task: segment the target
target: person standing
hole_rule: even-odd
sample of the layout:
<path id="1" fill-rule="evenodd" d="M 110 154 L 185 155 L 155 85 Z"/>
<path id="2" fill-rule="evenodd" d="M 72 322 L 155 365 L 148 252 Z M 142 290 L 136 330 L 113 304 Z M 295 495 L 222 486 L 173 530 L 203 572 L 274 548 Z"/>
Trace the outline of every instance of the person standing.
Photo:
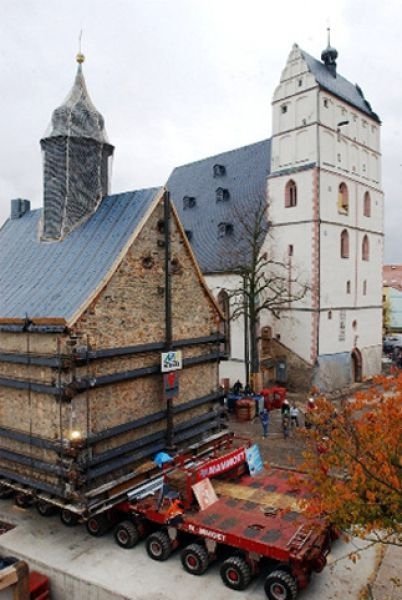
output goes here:
<path id="1" fill-rule="evenodd" d="M 263 410 L 259 415 L 263 430 L 263 437 L 267 439 L 268 433 L 269 421 L 270 417 L 269 412 L 265 407 Z"/>
<path id="2" fill-rule="evenodd" d="M 290 408 L 290 415 L 291 427 L 299 427 L 299 410 L 295 402 L 293 402 L 291 407 Z"/>

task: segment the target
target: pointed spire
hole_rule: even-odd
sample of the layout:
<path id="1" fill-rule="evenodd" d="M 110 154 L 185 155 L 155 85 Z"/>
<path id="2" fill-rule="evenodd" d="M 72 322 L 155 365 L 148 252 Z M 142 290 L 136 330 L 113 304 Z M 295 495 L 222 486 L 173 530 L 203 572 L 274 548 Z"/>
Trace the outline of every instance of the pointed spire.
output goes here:
<path id="1" fill-rule="evenodd" d="M 338 56 L 337 50 L 330 45 L 330 26 L 327 29 L 327 48 L 322 51 L 321 58 L 327 68 L 331 73 L 336 78 L 336 60 Z"/>

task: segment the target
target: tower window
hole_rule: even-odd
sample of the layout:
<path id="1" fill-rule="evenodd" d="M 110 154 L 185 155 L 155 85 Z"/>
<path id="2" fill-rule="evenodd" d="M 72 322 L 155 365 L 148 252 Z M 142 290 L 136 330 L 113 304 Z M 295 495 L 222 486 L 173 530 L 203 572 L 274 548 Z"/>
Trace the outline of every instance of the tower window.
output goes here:
<path id="1" fill-rule="evenodd" d="M 296 184 L 293 180 L 289 180 L 286 185 L 285 190 L 285 207 L 295 207 L 297 204 L 297 188 Z"/>
<path id="2" fill-rule="evenodd" d="M 367 261 L 369 260 L 369 240 L 367 235 L 364 235 L 362 243 L 362 260 Z"/>
<path id="3" fill-rule="evenodd" d="M 351 293 L 351 282 L 349 279 L 346 283 L 346 293 L 349 294 Z"/>
<path id="4" fill-rule="evenodd" d="M 329 99 L 325 98 L 323 100 L 323 106 L 326 108 L 328 108 L 329 105 L 328 100 Z"/>
<path id="5" fill-rule="evenodd" d="M 367 280 L 364 280 L 363 283 L 363 295 L 367 295 Z"/>
<path id="6" fill-rule="evenodd" d="M 218 224 L 218 237 L 223 237 L 234 234 L 233 233 L 233 223 L 222 222 Z"/>
<path id="7" fill-rule="evenodd" d="M 340 252 L 341 258 L 349 258 L 349 235 L 346 229 L 341 232 L 340 245 Z"/>
<path id="8" fill-rule="evenodd" d="M 226 175 L 226 169 L 224 165 L 216 164 L 213 167 L 213 175 L 214 177 L 218 177 Z"/>
<path id="9" fill-rule="evenodd" d="M 294 256 L 293 255 L 294 250 L 293 245 L 289 245 L 288 248 L 288 256 L 290 257 Z"/>
<path id="10" fill-rule="evenodd" d="M 328 312 L 328 320 L 331 320 L 332 318 L 332 312 L 330 309 Z"/>
<path id="11" fill-rule="evenodd" d="M 230 193 L 228 189 L 222 188 L 217 188 L 216 191 L 216 200 L 217 202 L 222 201 L 226 201 L 230 199 Z"/>
<path id="12" fill-rule="evenodd" d="M 368 191 L 366 191 L 364 195 L 364 201 L 363 212 L 364 216 L 369 217 L 371 216 L 371 200 L 370 195 Z"/>
<path id="13" fill-rule="evenodd" d="M 192 196 L 184 196 L 183 199 L 183 209 L 185 209 L 194 208 L 196 205 L 196 198 Z"/>
<path id="14" fill-rule="evenodd" d="M 303 81 L 304 80 L 300 79 L 298 81 L 298 86 L 301 87 L 303 83 Z"/>
<path id="15" fill-rule="evenodd" d="M 338 191 L 338 213 L 346 215 L 348 215 L 349 211 L 349 206 L 348 189 L 345 183 L 342 182 L 339 186 Z"/>
<path id="16" fill-rule="evenodd" d="M 287 104 L 283 104 L 282 106 L 281 104 L 281 113 L 283 114 L 287 113 L 288 108 Z"/>

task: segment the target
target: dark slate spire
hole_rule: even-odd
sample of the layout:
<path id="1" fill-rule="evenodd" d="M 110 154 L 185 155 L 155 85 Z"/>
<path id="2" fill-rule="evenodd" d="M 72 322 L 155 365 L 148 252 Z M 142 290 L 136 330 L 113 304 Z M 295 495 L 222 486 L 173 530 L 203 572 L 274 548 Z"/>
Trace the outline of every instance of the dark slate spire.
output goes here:
<path id="1" fill-rule="evenodd" d="M 108 142 L 102 115 L 97 111 L 89 96 L 82 70 L 83 56 L 80 52 L 77 56 L 78 68 L 73 87 L 65 102 L 53 112 L 49 131 L 41 141 L 41 146 L 44 153 L 44 186 L 43 239 L 56 240 L 61 238 L 95 210 L 103 196 L 107 195 L 109 183 L 108 179 L 109 161 L 114 149 Z"/>
<path id="2" fill-rule="evenodd" d="M 330 45 L 330 28 L 327 29 L 328 35 L 328 39 L 327 48 L 322 51 L 321 55 L 321 59 L 324 63 L 327 68 L 335 78 L 336 76 L 336 60 L 338 56 L 337 50 Z"/>

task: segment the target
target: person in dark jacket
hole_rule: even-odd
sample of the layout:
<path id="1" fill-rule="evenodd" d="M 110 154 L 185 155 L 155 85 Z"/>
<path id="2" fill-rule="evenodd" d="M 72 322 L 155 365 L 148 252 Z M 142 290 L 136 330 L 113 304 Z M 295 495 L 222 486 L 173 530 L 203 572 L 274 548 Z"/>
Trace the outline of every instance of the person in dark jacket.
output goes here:
<path id="1" fill-rule="evenodd" d="M 268 434 L 268 430 L 270 417 L 269 412 L 268 410 L 264 408 L 263 411 L 259 414 L 263 430 L 263 437 L 267 439 Z"/>

